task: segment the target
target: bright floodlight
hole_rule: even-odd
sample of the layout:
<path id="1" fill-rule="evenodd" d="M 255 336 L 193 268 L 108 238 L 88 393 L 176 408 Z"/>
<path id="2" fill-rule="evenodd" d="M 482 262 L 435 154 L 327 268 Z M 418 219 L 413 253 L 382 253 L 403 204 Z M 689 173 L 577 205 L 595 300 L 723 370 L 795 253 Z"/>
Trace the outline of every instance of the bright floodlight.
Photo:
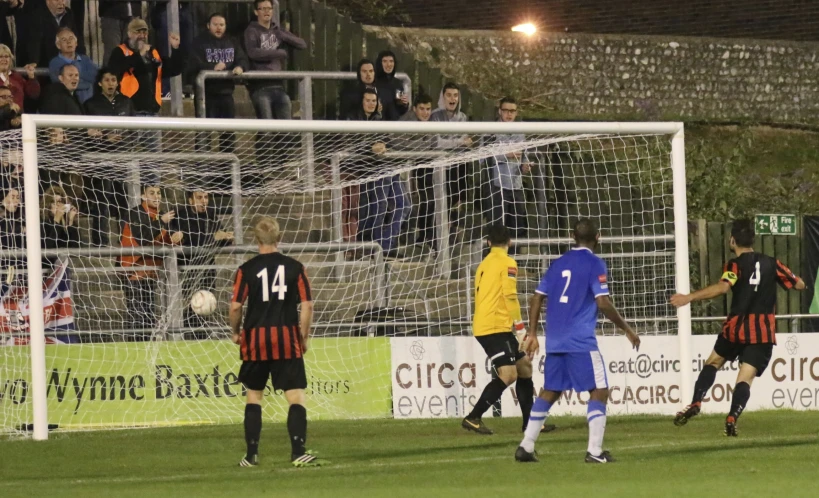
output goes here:
<path id="1" fill-rule="evenodd" d="M 537 28 L 533 24 L 529 23 L 517 25 L 512 28 L 512 32 L 522 32 L 528 36 L 532 36 L 537 30 Z"/>

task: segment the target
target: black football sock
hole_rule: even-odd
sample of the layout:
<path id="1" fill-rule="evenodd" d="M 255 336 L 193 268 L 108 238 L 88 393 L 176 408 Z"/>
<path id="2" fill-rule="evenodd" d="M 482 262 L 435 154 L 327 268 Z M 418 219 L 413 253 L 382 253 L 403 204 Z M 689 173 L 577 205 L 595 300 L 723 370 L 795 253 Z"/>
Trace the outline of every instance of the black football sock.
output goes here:
<path id="1" fill-rule="evenodd" d="M 292 404 L 289 409 L 287 421 L 287 426 L 291 444 L 293 456 L 302 456 L 305 452 L 306 433 L 307 425 L 306 410 L 304 406 L 297 404 Z"/>
<path id="2" fill-rule="evenodd" d="M 732 404 L 729 412 L 729 416 L 734 417 L 735 420 L 739 418 L 746 406 L 750 396 L 750 385 L 745 382 L 741 382 L 735 385 Z"/>
<path id="3" fill-rule="evenodd" d="M 245 408 L 244 427 L 247 446 L 247 451 L 246 456 L 249 458 L 256 455 L 258 452 L 259 441 L 262 424 L 262 413 L 261 406 L 257 404 L 247 404 Z"/>
<path id="4" fill-rule="evenodd" d="M 516 384 L 516 392 L 522 415 L 523 428 L 526 429 L 534 401 L 534 386 L 532 378 L 518 378 Z"/>
<path id="5" fill-rule="evenodd" d="M 507 386 L 500 378 L 495 378 L 486 386 L 477 402 L 467 417 L 470 419 L 480 419 L 485 412 L 494 404 L 499 400 L 503 392 Z"/>
<path id="6" fill-rule="evenodd" d="M 695 384 L 694 395 L 693 394 L 692 404 L 697 403 L 701 403 L 704 397 L 715 382 L 717 371 L 716 367 L 709 365 L 705 365 L 699 375 Z"/>

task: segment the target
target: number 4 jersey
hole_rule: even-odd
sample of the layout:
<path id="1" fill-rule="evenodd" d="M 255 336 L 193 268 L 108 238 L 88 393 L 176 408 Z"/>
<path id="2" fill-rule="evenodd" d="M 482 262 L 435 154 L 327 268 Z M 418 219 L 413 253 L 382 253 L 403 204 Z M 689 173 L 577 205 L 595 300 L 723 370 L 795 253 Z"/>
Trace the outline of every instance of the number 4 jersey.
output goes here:
<path id="1" fill-rule="evenodd" d="M 776 259 L 756 252 L 746 252 L 726 263 L 721 280 L 732 286 L 732 299 L 730 312 L 723 326 L 722 335 L 730 342 L 744 344 L 776 344 L 775 331 L 776 322 L 775 317 L 777 294 L 776 283 L 788 290 L 796 285 L 797 279 L 790 269 Z"/>
<path id="2" fill-rule="evenodd" d="M 237 303 L 247 303 L 241 340 L 241 359 L 245 361 L 263 361 L 298 358 L 302 357 L 299 324 L 299 312 L 298 307 L 300 303 L 312 300 L 309 282 L 303 265 L 296 260 L 277 252 L 268 254 L 261 254 L 244 263 L 238 270 L 235 277 L 232 302 Z"/>
<path id="3" fill-rule="evenodd" d="M 576 247 L 553 262 L 546 272 L 536 290 L 537 293 L 548 296 L 546 308 L 545 353 L 565 353 L 597 351 L 596 328 L 598 312 L 596 298 L 603 295 L 609 295 L 607 280 L 607 268 L 604 261 L 587 248 Z"/>

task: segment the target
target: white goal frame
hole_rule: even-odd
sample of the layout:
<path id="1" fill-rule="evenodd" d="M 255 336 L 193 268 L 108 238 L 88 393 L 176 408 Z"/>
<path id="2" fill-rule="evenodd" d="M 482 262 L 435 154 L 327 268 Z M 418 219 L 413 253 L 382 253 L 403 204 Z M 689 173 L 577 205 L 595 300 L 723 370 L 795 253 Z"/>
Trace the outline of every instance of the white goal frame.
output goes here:
<path id="1" fill-rule="evenodd" d="M 436 134 L 494 134 L 499 132 L 499 124 L 495 122 L 448 123 L 444 122 L 389 122 L 265 120 L 180 118 L 131 118 L 88 116 L 68 116 L 24 114 L 22 118 L 22 132 L 24 171 L 24 193 L 26 230 L 26 252 L 28 261 L 41 261 L 40 210 L 29 207 L 39 205 L 39 188 L 37 142 L 37 128 L 51 127 L 68 128 L 98 128 L 168 130 L 298 133 L 306 134 L 306 183 L 313 184 L 315 178 L 309 148 L 313 133 L 413 133 Z M 515 122 L 502 124 L 504 134 L 644 134 L 665 135 L 670 139 L 673 182 L 676 292 L 690 293 L 684 127 L 682 122 Z M 29 292 L 33 419 L 33 440 L 48 440 L 45 347 L 42 292 Z M 681 366 L 681 400 L 688 399 L 693 391 L 691 308 L 686 306 L 677 309 L 678 332 Z M 40 264 L 28 266 L 28 289 L 40 289 L 44 278 Z"/>

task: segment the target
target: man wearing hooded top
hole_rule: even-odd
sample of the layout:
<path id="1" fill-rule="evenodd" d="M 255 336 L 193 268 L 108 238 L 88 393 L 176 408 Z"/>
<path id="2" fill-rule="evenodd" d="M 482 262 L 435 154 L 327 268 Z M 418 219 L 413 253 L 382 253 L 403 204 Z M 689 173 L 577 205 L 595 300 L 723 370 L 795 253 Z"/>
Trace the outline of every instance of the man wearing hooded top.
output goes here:
<path id="1" fill-rule="evenodd" d="M 397 248 L 401 224 L 408 208 L 398 175 L 365 182 L 361 189 L 358 213 L 358 240 L 378 242 L 387 256 L 394 256 Z M 352 164 L 357 174 L 383 173 L 384 160 L 380 157 L 387 151 L 387 143 L 383 140 L 365 135 L 351 148 L 355 155 Z M 378 110 L 378 96 L 374 89 L 368 88 L 363 91 L 359 109 L 348 117 L 349 120 L 382 121 L 381 115 Z M 352 209 L 348 209 L 347 217 L 342 212 L 342 219 L 349 224 Z M 397 189 L 394 183 L 399 183 Z"/>
<path id="2" fill-rule="evenodd" d="M 409 100 L 405 93 L 403 82 L 394 77 L 397 71 L 397 63 L 395 55 L 392 51 L 386 50 L 378 54 L 375 66 L 375 83 L 383 108 L 382 112 L 383 120 L 388 121 L 397 121 L 407 112 L 409 105 Z"/>
<path id="3" fill-rule="evenodd" d="M 458 225 L 460 205 L 466 201 L 467 184 L 466 180 L 467 174 L 467 163 L 460 163 L 448 168 L 446 174 L 447 202 L 450 212 L 450 244 L 454 243 Z M 437 108 L 430 116 L 430 122 L 467 122 L 468 118 L 460 109 L 461 105 L 459 88 L 454 82 L 448 82 L 443 88 L 440 95 Z M 472 146 L 472 139 L 466 135 L 438 135 L 437 140 L 437 150 L 454 150 L 460 148 Z"/>
<path id="4" fill-rule="evenodd" d="M 350 119 L 351 115 L 360 112 L 363 92 L 368 89 L 373 90 L 379 99 L 377 112 L 381 115 L 383 109 L 381 99 L 375 83 L 375 66 L 371 60 L 365 58 L 359 61 L 356 72 L 357 74 L 357 81 L 354 86 L 342 91 L 340 102 L 341 102 L 340 116 L 344 119 Z"/>

